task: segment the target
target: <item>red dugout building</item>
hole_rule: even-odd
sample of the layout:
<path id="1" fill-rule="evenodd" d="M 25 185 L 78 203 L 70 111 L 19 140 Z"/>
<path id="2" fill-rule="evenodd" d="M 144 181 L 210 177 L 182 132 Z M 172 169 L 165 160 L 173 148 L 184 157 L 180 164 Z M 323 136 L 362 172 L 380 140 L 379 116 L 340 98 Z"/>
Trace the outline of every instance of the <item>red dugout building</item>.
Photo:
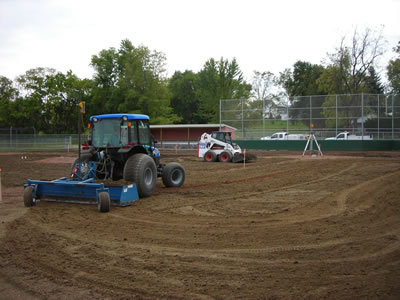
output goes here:
<path id="1" fill-rule="evenodd" d="M 192 144 L 196 145 L 199 140 L 201 135 L 205 132 L 210 133 L 213 131 L 227 131 L 232 133 L 232 139 L 235 140 L 235 134 L 236 128 L 223 124 L 180 124 L 176 125 L 150 125 L 151 132 L 155 140 L 157 140 L 159 144 L 186 144 L 190 145 Z"/>

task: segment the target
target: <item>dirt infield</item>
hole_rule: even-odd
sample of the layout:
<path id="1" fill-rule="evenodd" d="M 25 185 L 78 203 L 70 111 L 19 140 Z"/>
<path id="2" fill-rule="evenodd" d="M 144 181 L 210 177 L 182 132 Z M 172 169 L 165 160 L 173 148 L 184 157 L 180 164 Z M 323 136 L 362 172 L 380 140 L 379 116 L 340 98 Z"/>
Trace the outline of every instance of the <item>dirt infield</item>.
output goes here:
<path id="1" fill-rule="evenodd" d="M 246 164 L 206 163 L 196 158 L 194 152 L 163 152 L 164 162 L 178 161 L 186 168 L 186 181 L 184 187 L 165 189 L 160 180 L 152 197 L 141 199 L 132 206 L 123 208 L 113 207 L 109 213 L 99 213 L 95 206 L 40 202 L 33 208 L 25 208 L 22 201 L 23 185 L 27 179 L 51 179 L 66 176 L 74 158 L 73 154 L 30 153 L 6 154 L 0 155 L 3 200 L 0 205 L 0 299 L 276 299 L 400 299 L 400 156 L 399 152 L 330 153 L 318 158 L 301 157 L 301 153 L 267 152 L 258 151 L 258 161 Z"/>

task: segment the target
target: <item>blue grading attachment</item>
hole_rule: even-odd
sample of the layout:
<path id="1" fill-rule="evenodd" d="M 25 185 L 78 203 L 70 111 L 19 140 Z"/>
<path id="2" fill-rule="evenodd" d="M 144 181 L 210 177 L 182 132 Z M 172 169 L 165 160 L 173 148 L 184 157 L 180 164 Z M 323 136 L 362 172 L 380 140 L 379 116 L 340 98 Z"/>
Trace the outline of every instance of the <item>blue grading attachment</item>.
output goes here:
<path id="1" fill-rule="evenodd" d="M 104 183 L 94 183 L 93 177 L 83 181 L 72 181 L 65 177 L 52 181 L 28 180 L 28 183 L 24 185 L 25 190 L 24 195 L 24 201 L 26 206 L 34 206 L 36 199 L 52 201 L 88 204 L 97 204 L 100 211 L 108 211 L 109 208 L 110 204 L 116 206 L 127 206 L 132 204 L 139 198 L 135 184 L 120 186 L 104 185 Z M 109 206 L 107 210 L 101 210 L 101 204 L 104 208 L 104 203 Z"/>

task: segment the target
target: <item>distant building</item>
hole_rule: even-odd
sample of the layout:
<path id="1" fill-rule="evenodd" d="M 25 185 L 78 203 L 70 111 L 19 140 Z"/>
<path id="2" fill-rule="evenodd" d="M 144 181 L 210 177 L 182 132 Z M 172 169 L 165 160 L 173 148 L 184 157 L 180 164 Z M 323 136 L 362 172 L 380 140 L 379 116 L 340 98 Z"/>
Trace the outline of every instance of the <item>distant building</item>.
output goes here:
<path id="1" fill-rule="evenodd" d="M 150 125 L 151 132 L 154 139 L 158 141 L 158 144 L 162 146 L 171 145 L 181 145 L 186 144 L 191 147 L 198 144 L 197 143 L 199 140 L 201 135 L 205 132 L 210 133 L 213 131 L 223 131 L 232 133 L 232 139 L 236 138 L 235 134 L 236 128 L 223 124 L 179 124 L 175 125 Z"/>

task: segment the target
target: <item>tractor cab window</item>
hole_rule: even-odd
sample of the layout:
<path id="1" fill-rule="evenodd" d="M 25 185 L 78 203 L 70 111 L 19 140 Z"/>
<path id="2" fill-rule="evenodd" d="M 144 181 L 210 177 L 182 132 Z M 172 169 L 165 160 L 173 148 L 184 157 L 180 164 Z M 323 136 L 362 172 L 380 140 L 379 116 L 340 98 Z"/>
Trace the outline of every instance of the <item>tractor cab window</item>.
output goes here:
<path id="1" fill-rule="evenodd" d="M 134 143 L 138 143 L 137 125 L 138 124 L 134 121 L 129 121 L 129 136 L 130 134 L 129 142 Z"/>
<path id="2" fill-rule="evenodd" d="M 120 140 L 121 144 L 123 145 L 127 145 L 129 141 L 129 134 L 128 121 L 122 121 L 121 125 Z"/>
<path id="3" fill-rule="evenodd" d="M 150 145 L 151 143 L 151 135 L 150 131 L 149 122 L 146 120 L 138 120 L 138 124 L 139 140 L 140 144 L 145 145 Z"/>
<path id="4" fill-rule="evenodd" d="M 121 130 L 122 132 L 121 123 L 121 119 L 100 119 L 93 123 L 93 129 L 92 133 L 93 137 L 92 139 L 93 143 L 93 146 L 98 147 L 120 147 L 122 143 L 121 142 Z"/>

